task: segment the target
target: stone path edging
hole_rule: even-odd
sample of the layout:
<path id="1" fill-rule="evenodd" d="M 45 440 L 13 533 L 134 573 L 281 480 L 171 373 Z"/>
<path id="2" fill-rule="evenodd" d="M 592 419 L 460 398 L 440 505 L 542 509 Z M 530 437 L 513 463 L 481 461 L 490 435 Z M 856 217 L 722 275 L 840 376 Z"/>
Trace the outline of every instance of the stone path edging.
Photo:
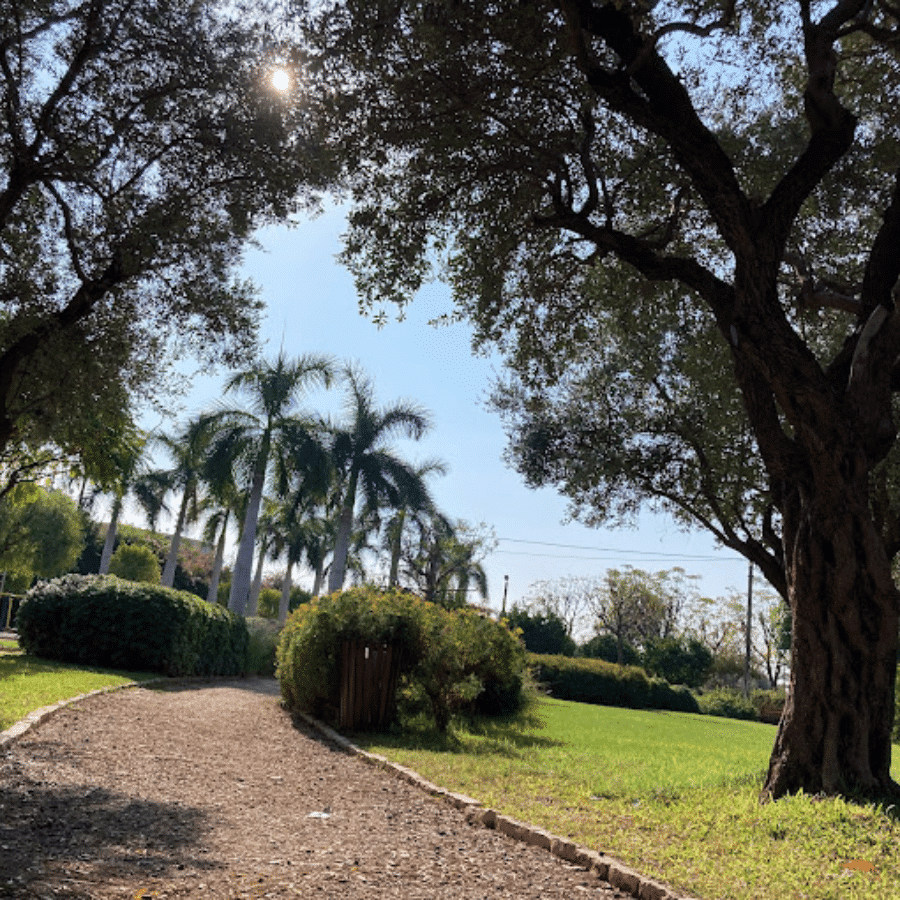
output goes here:
<path id="1" fill-rule="evenodd" d="M 322 722 L 302 712 L 294 713 L 333 743 L 374 766 L 390 772 L 432 796 L 443 799 L 465 813 L 467 821 L 500 831 L 514 839 L 545 850 L 565 861 L 590 871 L 600 879 L 640 900 L 696 900 L 688 896 L 679 894 L 663 883 L 644 876 L 615 858 L 576 844 L 530 824 L 521 822 L 484 806 L 476 799 L 440 787 L 425 779 L 413 770 L 391 761 L 386 757 L 363 750 Z M 37 709 L 0 734 L 0 751 L 4 750 L 20 737 L 46 720 L 60 709 L 95 696 L 127 689 L 179 682 L 208 681 L 215 679 L 202 677 L 158 678 L 140 682 L 134 681 L 101 688 Z"/>
<path id="2" fill-rule="evenodd" d="M 158 678 L 145 681 L 132 681 L 96 689 L 86 693 L 65 699 L 33 711 L 4 731 L 0 732 L 0 751 L 5 750 L 15 740 L 45 721 L 57 711 L 68 706 L 94 696 L 131 688 L 148 686 L 164 683 L 170 683 L 174 680 L 185 680 L 181 679 Z"/>
<path id="3" fill-rule="evenodd" d="M 576 844 L 528 823 L 524 823 L 486 807 L 478 800 L 437 786 L 409 768 L 393 762 L 381 755 L 365 751 L 328 726 L 306 713 L 295 711 L 296 715 L 341 748 L 361 758 L 370 764 L 390 772 L 434 797 L 443 799 L 465 813 L 468 822 L 497 830 L 519 841 L 545 850 L 565 861 L 590 871 L 600 879 L 640 900 L 696 900 L 688 896 L 679 894 L 662 882 L 646 877 L 615 858 Z"/>

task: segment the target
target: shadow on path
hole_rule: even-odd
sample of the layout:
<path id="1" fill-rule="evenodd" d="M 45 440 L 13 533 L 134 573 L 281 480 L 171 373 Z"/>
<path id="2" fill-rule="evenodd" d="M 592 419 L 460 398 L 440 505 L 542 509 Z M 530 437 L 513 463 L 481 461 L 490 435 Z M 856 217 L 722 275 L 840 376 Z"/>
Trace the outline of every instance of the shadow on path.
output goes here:
<path id="1" fill-rule="evenodd" d="M 8 763 L 0 769 L 0 783 L 3 787 L 0 814 L 0 897 L 31 896 L 29 886 L 44 882 L 101 883 L 109 879 L 139 884 L 148 877 L 169 875 L 189 866 L 200 869 L 217 867 L 211 858 L 207 862 L 202 844 L 212 825 L 201 811 L 173 803 L 163 803 L 125 796 L 109 789 L 85 786 L 62 786 L 33 781 L 16 766 Z"/>

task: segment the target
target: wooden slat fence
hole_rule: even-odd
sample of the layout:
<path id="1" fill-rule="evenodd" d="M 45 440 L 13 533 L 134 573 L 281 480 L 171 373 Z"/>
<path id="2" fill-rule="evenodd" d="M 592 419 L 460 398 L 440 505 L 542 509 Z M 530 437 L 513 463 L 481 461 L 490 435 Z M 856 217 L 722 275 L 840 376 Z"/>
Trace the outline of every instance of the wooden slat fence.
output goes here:
<path id="1" fill-rule="evenodd" d="M 349 730 L 377 730 L 386 727 L 394 715 L 399 672 L 401 648 L 391 644 L 361 641 L 344 641 L 342 648 L 342 669 L 339 726 Z"/>

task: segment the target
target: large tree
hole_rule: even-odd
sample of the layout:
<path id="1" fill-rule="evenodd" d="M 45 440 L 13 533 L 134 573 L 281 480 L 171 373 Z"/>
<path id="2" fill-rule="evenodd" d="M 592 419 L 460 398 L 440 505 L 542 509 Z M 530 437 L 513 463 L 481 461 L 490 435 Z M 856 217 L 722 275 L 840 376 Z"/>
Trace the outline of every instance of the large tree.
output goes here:
<path id="1" fill-rule="evenodd" d="M 73 500 L 61 492 L 48 490 L 33 484 L 19 484 L 0 499 L 0 570 L 9 575 L 5 585 L 7 590 L 26 590 L 35 577 L 50 578 L 71 570 L 84 546 L 83 521 Z"/>
<path id="2" fill-rule="evenodd" d="M 87 452 L 105 428 L 118 428 L 134 400 L 161 400 L 160 393 L 174 386 L 172 361 L 188 352 L 204 363 L 245 361 L 254 343 L 259 304 L 248 285 L 235 278 L 245 240 L 259 224 L 282 219 L 298 208 L 309 185 L 323 182 L 322 155 L 305 141 L 303 125 L 312 97 L 301 102 L 296 92 L 278 93 L 269 82 L 275 61 L 287 62 L 275 37 L 279 21 L 274 12 L 209 0 L 0 0 L 0 458 L 9 446 L 55 444 L 67 451 Z"/>
<path id="3" fill-rule="evenodd" d="M 752 559 L 790 602 L 793 618 L 791 688 L 763 788 L 766 798 L 793 792 L 897 791 L 889 773 L 900 602 L 890 565 L 899 548 L 894 393 L 900 386 L 900 316 L 894 307 L 900 262 L 900 134 L 898 130 L 900 9 L 888 0 L 630 2 L 626 0 L 525 0 L 515 5 L 474 0 L 345 0 L 314 9 L 308 32 L 331 117 L 324 125 L 341 138 L 355 199 L 346 251 L 365 301 L 409 300 L 438 260 L 482 342 L 498 342 L 519 376 L 514 453 L 534 481 L 557 482 L 592 519 L 634 510 L 649 499 L 676 508 Z M 542 399 L 543 388 L 561 389 L 566 415 L 557 420 Z M 619 339 L 643 346 L 643 356 L 623 345 L 630 368 L 612 369 Z"/>

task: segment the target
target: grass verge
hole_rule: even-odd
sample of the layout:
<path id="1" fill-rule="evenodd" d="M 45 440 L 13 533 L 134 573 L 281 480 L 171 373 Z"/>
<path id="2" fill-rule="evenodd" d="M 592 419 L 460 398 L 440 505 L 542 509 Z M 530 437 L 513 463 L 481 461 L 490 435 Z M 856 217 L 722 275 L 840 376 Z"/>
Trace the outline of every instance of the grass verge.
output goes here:
<path id="1" fill-rule="evenodd" d="M 640 871 L 704 900 L 833 900 L 864 897 L 879 900 L 900 897 L 900 825 L 894 808 L 799 796 L 762 806 L 756 801 L 776 732 L 775 726 L 683 713 L 629 710 L 542 699 L 526 715 L 505 721 L 481 722 L 441 737 L 422 724 L 388 735 L 353 735 L 356 744 L 408 766 L 439 785 L 476 797 L 488 806 L 619 858 Z M 842 863 L 855 859 L 873 862 L 878 874 L 844 870 Z"/>
<path id="2" fill-rule="evenodd" d="M 17 645 L 4 640 L 0 645 L 0 731 L 5 730 L 34 710 L 100 688 L 158 677 L 155 673 L 112 670 L 77 666 L 28 656 L 18 649 Z"/>

